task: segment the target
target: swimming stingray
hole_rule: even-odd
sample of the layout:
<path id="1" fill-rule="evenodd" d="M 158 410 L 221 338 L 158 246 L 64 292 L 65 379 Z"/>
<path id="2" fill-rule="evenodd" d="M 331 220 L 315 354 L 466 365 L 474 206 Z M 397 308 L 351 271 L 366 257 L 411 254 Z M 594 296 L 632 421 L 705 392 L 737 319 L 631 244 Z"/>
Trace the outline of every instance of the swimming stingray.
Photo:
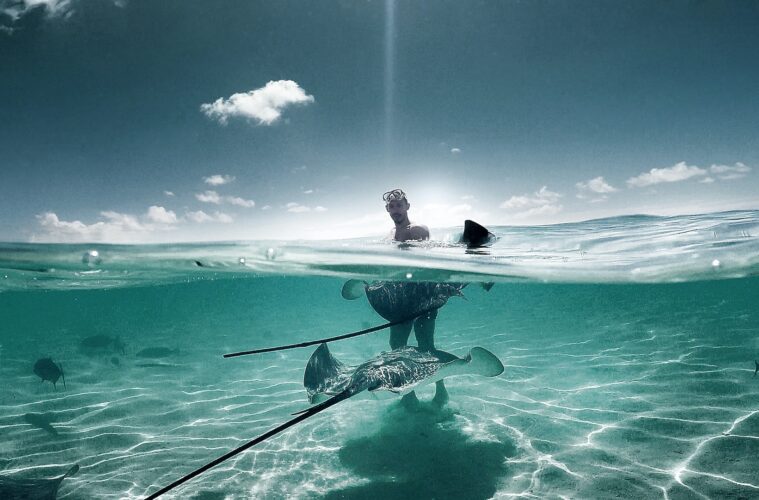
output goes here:
<path id="1" fill-rule="evenodd" d="M 16 478 L 4 475 L 0 475 L 0 498 L 4 499 L 47 500 L 56 500 L 58 490 L 63 479 L 76 473 L 79 469 L 79 465 L 73 465 L 64 475 L 51 479 L 28 479 Z"/>
<path id="2" fill-rule="evenodd" d="M 344 400 L 366 392 L 387 391 L 401 395 L 405 394 L 419 387 L 451 376 L 472 374 L 491 377 L 500 375 L 505 367 L 495 355 L 483 348 L 473 347 L 464 359 L 440 350 L 422 351 L 414 347 L 407 347 L 383 353 L 355 367 L 348 367 L 333 357 L 326 344 L 321 344 L 312 355 L 305 370 L 304 382 L 310 401 L 318 404 L 294 414 L 294 418 L 278 426 L 196 470 L 147 497 L 148 500 L 156 498 L 181 484 L 249 448 L 322 411 Z"/>

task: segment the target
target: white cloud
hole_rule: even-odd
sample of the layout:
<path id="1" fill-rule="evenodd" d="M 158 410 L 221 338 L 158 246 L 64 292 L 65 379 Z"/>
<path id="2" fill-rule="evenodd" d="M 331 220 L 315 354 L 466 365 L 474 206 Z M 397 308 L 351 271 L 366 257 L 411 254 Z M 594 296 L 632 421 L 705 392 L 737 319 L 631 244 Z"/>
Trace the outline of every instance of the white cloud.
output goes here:
<path id="1" fill-rule="evenodd" d="M 732 180 L 742 178 L 751 172 L 752 168 L 738 161 L 734 166 L 722 165 L 712 165 L 709 170 L 721 180 Z"/>
<path id="2" fill-rule="evenodd" d="M 603 175 L 584 182 L 579 182 L 574 185 L 578 190 L 577 198 L 582 199 L 588 199 L 592 203 L 604 201 L 608 198 L 607 193 L 617 192 L 619 190 L 610 185 L 604 180 Z"/>
<path id="3" fill-rule="evenodd" d="M 178 220 L 175 212 L 168 210 L 161 206 L 150 206 L 145 216 L 149 220 L 157 223 L 166 224 L 176 224 Z"/>
<path id="4" fill-rule="evenodd" d="M 538 215 L 552 215 L 559 212 L 564 208 L 558 202 L 562 195 L 558 193 L 548 190 L 546 185 L 532 195 L 513 196 L 501 204 L 499 208 L 515 211 L 517 211 L 513 216 L 516 218 L 526 218 Z"/>
<path id="5" fill-rule="evenodd" d="M 176 195 L 171 191 L 165 190 L 164 193 L 165 196 L 173 197 Z"/>
<path id="6" fill-rule="evenodd" d="M 459 148 L 453 148 L 449 151 L 454 155 L 457 155 L 461 153 L 461 149 Z"/>
<path id="7" fill-rule="evenodd" d="M 271 205 L 265 205 L 261 207 L 261 210 L 270 210 L 272 208 Z"/>
<path id="8" fill-rule="evenodd" d="M 705 177 L 698 182 L 700 183 L 707 184 L 714 183 L 715 181 L 715 179 L 711 177 Z"/>
<path id="9" fill-rule="evenodd" d="M 243 207 L 247 208 L 251 208 L 255 206 L 255 201 L 251 200 L 244 199 L 240 197 L 228 196 L 224 197 L 224 199 L 229 204 Z"/>
<path id="10" fill-rule="evenodd" d="M 311 211 L 311 208 L 294 202 L 291 202 L 286 204 L 286 208 L 288 212 L 296 213 L 300 213 L 307 212 Z"/>
<path id="11" fill-rule="evenodd" d="M 324 212 L 328 210 L 328 209 L 322 206 L 316 206 L 314 209 L 315 212 Z"/>
<path id="12" fill-rule="evenodd" d="M 303 191 L 303 194 L 313 194 L 314 192 L 314 190 L 312 189 L 308 189 Z"/>
<path id="13" fill-rule="evenodd" d="M 151 206 L 143 217 L 143 222 L 133 215 L 112 211 L 106 211 L 100 212 L 101 219 L 89 225 L 78 220 L 70 221 L 61 220 L 55 212 L 46 212 L 36 216 L 42 233 L 33 234 L 31 238 L 32 242 L 59 242 L 63 243 L 86 242 L 130 243 L 149 239 L 151 234 L 173 229 L 173 225 L 177 222 L 175 214 L 161 207 Z"/>
<path id="14" fill-rule="evenodd" d="M 215 191 L 208 190 L 203 193 L 199 193 L 195 194 L 196 199 L 202 202 L 206 203 L 210 203 L 219 205 L 222 201 L 220 195 Z"/>
<path id="15" fill-rule="evenodd" d="M 581 190 L 583 190 L 601 194 L 610 193 L 618 191 L 619 190 L 610 185 L 604 180 L 603 176 L 599 176 L 590 180 L 586 182 L 580 182 L 576 183 L 576 187 Z"/>
<path id="16" fill-rule="evenodd" d="M 644 187 L 666 182 L 670 183 L 686 180 L 693 177 L 706 175 L 707 171 L 696 166 L 689 166 L 684 162 L 680 162 L 673 166 L 666 168 L 654 168 L 647 172 L 631 178 L 626 181 L 629 187 Z"/>
<path id="17" fill-rule="evenodd" d="M 213 222 L 228 223 L 233 223 L 233 218 L 227 214 L 219 212 L 218 211 L 213 214 L 208 214 L 201 210 L 199 211 L 189 212 L 186 214 L 187 218 L 194 222 L 199 223 Z"/>
<path id="18" fill-rule="evenodd" d="M 473 195 L 465 195 L 460 198 L 464 201 L 477 201 L 477 198 Z"/>
<path id="19" fill-rule="evenodd" d="M 270 125 L 276 122 L 281 116 L 283 110 L 287 107 L 294 104 L 306 104 L 314 102 L 314 97 L 306 94 L 304 90 L 295 82 L 291 80 L 269 81 L 264 87 L 243 93 L 235 93 L 227 99 L 219 98 L 212 103 L 201 104 L 201 111 L 211 119 L 215 119 L 222 124 L 226 124 L 230 117 L 237 116 L 257 120 L 259 125 Z"/>
<path id="20" fill-rule="evenodd" d="M 255 201 L 234 196 L 221 196 L 215 191 L 211 190 L 195 194 L 196 199 L 205 203 L 210 203 L 218 205 L 225 203 L 232 205 L 239 206 L 247 208 L 251 208 L 255 206 Z"/>
<path id="21" fill-rule="evenodd" d="M 234 176 L 217 174 L 208 177 L 204 177 L 203 179 L 205 183 L 213 186 L 217 186 L 227 184 L 232 182 L 236 179 Z"/>
<path id="22" fill-rule="evenodd" d="M 26 14 L 30 10 L 42 5 L 45 5 L 45 13 L 50 17 L 62 17 L 71 12 L 71 0 L 19 0 L 14 2 L 10 2 L 3 6 L 2 12 L 11 17 L 14 21 Z"/>

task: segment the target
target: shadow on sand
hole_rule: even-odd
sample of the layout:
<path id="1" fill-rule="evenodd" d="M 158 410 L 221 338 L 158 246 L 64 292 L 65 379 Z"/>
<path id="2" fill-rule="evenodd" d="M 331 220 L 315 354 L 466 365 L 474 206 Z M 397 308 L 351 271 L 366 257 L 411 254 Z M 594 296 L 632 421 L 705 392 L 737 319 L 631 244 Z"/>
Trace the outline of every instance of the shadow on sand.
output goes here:
<path id="1" fill-rule="evenodd" d="M 342 464 L 364 478 L 370 483 L 329 492 L 325 499 L 462 499 L 489 499 L 496 493 L 498 483 L 508 474 L 506 459 L 515 455 L 517 451 L 513 443 L 473 441 L 463 433 L 455 422 L 453 412 L 447 409 L 440 410 L 424 405 L 417 411 L 409 412 L 398 406 L 391 407 L 388 411 L 383 425 L 376 434 L 348 441 L 338 453 Z"/>

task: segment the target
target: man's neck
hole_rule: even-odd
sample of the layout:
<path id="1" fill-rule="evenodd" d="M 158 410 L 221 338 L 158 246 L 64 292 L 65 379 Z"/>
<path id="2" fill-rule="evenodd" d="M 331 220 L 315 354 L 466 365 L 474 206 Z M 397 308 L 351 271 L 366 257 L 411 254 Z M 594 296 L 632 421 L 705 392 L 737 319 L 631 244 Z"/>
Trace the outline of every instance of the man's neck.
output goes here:
<path id="1" fill-rule="evenodd" d="M 407 216 L 403 221 L 399 223 L 395 223 L 395 229 L 397 230 L 401 230 L 406 229 L 412 224 Z"/>

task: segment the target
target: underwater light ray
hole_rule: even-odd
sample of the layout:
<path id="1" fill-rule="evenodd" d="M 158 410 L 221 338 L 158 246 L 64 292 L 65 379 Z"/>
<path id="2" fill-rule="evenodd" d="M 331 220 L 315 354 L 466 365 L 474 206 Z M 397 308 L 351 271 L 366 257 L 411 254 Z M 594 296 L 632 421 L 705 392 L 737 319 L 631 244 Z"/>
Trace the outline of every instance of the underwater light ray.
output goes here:
<path id="1" fill-rule="evenodd" d="M 276 435 L 290 427 L 330 407 L 348 397 L 347 394 L 334 397 L 317 406 L 308 409 L 294 418 L 278 426 L 259 436 L 239 447 L 223 455 L 175 481 L 147 497 L 146 500 L 151 500 L 157 498 L 167 492 L 227 460 L 232 457 L 265 440 Z"/>

